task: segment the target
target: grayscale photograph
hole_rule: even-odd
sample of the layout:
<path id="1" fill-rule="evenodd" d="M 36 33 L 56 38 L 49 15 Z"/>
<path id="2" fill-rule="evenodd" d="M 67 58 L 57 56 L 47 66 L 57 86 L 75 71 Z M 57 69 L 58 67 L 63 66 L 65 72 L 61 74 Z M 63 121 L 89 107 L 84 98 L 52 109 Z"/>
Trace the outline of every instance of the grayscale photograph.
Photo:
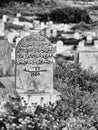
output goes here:
<path id="1" fill-rule="evenodd" d="M 0 3 L 0 130 L 98 130 L 98 0 L 2 0 Z"/>

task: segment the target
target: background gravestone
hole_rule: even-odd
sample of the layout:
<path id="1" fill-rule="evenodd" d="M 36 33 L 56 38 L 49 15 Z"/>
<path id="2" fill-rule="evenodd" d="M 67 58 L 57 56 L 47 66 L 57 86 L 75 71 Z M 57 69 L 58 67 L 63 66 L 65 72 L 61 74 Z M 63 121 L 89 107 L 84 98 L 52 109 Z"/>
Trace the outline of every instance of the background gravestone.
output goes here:
<path id="1" fill-rule="evenodd" d="M 50 38 L 52 34 L 51 33 L 51 29 L 47 28 L 46 31 L 46 37 Z"/>
<path id="2" fill-rule="evenodd" d="M 58 53 L 62 53 L 64 48 L 63 43 L 63 42 L 64 41 L 58 40 L 56 44 L 56 52 Z"/>
<path id="3" fill-rule="evenodd" d="M 94 38 L 90 35 L 88 35 L 87 38 L 86 44 L 91 44 L 93 39 Z"/>
<path id="4" fill-rule="evenodd" d="M 94 39 L 94 44 L 97 49 L 98 49 L 98 39 L 96 39 L 95 41 Z"/>
<path id="5" fill-rule="evenodd" d="M 0 77 L 5 76 L 10 76 L 11 72 L 11 65 L 12 67 L 11 58 L 11 48 L 9 42 L 5 39 L 0 39 Z"/>
<path id="6" fill-rule="evenodd" d="M 52 37 L 57 37 L 57 30 L 55 29 L 53 29 Z"/>
<path id="7" fill-rule="evenodd" d="M 98 50 L 96 51 L 97 50 L 93 51 L 83 51 L 79 52 L 79 64 L 80 62 L 83 69 L 88 69 L 93 70 L 93 72 L 98 72 Z M 92 68 L 93 69 L 91 69 L 91 68 Z"/>
<path id="8" fill-rule="evenodd" d="M 19 41 L 19 42 L 16 48 L 16 87 L 18 87 L 20 89 L 25 91 L 32 90 L 35 92 L 39 92 L 43 91 L 48 92 L 53 92 L 53 57 L 54 49 L 52 45 L 49 40 L 48 40 L 42 36 L 41 36 L 37 34 L 33 34 L 31 35 L 26 37 Z"/>

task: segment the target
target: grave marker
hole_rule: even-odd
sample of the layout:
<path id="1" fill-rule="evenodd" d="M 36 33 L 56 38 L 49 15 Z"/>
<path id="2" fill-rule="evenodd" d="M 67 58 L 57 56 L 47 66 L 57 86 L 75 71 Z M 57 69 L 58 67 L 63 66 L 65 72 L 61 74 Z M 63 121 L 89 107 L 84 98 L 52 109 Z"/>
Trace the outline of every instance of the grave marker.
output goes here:
<path id="1" fill-rule="evenodd" d="M 59 40 L 58 42 L 57 40 L 56 46 L 57 50 L 56 51 L 57 53 L 61 53 L 62 52 L 64 48 L 63 45 L 63 41 Z"/>
<path id="2" fill-rule="evenodd" d="M 50 38 L 52 34 L 51 31 L 51 29 L 47 28 L 46 31 L 46 37 Z"/>
<path id="3" fill-rule="evenodd" d="M 0 23 L 0 36 L 4 36 L 4 31 L 5 27 L 4 23 Z"/>
<path id="4" fill-rule="evenodd" d="M 13 24 L 15 24 L 19 25 L 19 18 L 17 17 L 15 18 L 14 19 Z"/>
<path id="5" fill-rule="evenodd" d="M 18 17 L 21 17 L 21 15 L 22 14 L 18 13 L 17 12 L 16 17 L 20 18 Z"/>
<path id="6" fill-rule="evenodd" d="M 92 41 L 93 39 L 91 35 L 88 35 L 87 38 L 87 42 L 85 43 L 89 44 L 92 44 Z"/>
<path id="7" fill-rule="evenodd" d="M 68 25 L 66 23 L 64 26 L 64 32 L 67 32 L 68 30 Z"/>
<path id="8" fill-rule="evenodd" d="M 11 74 L 11 49 L 8 41 L 4 39 L 0 39 L 0 74 L 2 70 L 3 75 L 2 73 L 2 76 L 7 76 L 7 74 Z"/>
<path id="9" fill-rule="evenodd" d="M 3 22 L 4 24 L 7 20 L 7 16 L 5 15 L 4 14 L 2 18 Z"/>
<path id="10" fill-rule="evenodd" d="M 14 39 L 16 34 L 11 32 L 9 32 L 7 37 L 10 44 L 13 44 L 14 43 L 13 40 Z"/>
<path id="11" fill-rule="evenodd" d="M 74 39 L 75 39 L 79 40 L 80 38 L 80 34 L 76 32 L 74 35 Z"/>
<path id="12" fill-rule="evenodd" d="M 42 30 L 45 26 L 45 23 L 43 22 L 41 22 L 41 28 Z"/>
<path id="13" fill-rule="evenodd" d="M 52 36 L 55 37 L 57 36 L 57 31 L 58 30 L 54 29 L 53 30 Z"/>
<path id="14" fill-rule="evenodd" d="M 49 27 L 52 27 L 53 25 L 53 21 L 49 21 Z"/>
<path id="15" fill-rule="evenodd" d="M 94 39 L 94 44 L 97 49 L 98 49 L 98 39 L 96 39 L 95 41 Z"/>
<path id="16" fill-rule="evenodd" d="M 81 65 L 83 69 L 87 69 L 88 71 L 88 69 L 92 71 L 93 70 L 94 73 L 98 72 L 98 51 L 95 50 L 91 51 L 93 50 L 89 51 L 83 51 L 79 52 L 79 62 Z M 92 68 L 93 69 L 91 69 L 91 68 Z"/>
<path id="17" fill-rule="evenodd" d="M 54 49 L 52 45 L 49 40 L 48 40 L 42 36 L 41 36 L 37 34 L 33 34 L 28 36 L 27 36 L 21 40 L 19 42 L 16 48 L 16 87 L 18 87 L 20 89 L 25 91 L 26 92 L 30 90 L 31 92 L 31 90 L 35 92 L 49 92 L 49 93 L 53 92 L 53 57 Z"/>

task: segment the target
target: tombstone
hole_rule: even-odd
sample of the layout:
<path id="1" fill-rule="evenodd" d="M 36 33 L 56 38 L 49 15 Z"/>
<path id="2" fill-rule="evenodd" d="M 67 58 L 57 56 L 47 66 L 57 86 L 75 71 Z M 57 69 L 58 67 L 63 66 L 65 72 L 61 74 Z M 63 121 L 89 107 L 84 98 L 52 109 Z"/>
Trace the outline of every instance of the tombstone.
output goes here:
<path id="1" fill-rule="evenodd" d="M 52 31 L 52 37 L 57 37 L 57 31 L 58 30 L 54 29 Z"/>
<path id="2" fill-rule="evenodd" d="M 19 24 L 19 18 L 17 17 L 15 18 L 14 19 L 13 24 Z"/>
<path id="3" fill-rule="evenodd" d="M 95 41 L 94 39 L 94 44 L 97 49 L 98 49 L 98 39 L 96 39 Z"/>
<path id="4" fill-rule="evenodd" d="M 49 25 L 49 22 L 46 22 L 46 25 Z"/>
<path id="5" fill-rule="evenodd" d="M 79 40 L 80 38 L 80 34 L 76 32 L 74 35 L 74 39 Z"/>
<path id="6" fill-rule="evenodd" d="M 53 23 L 53 21 L 49 21 L 49 27 L 52 27 Z"/>
<path id="7" fill-rule="evenodd" d="M 15 48 L 13 48 L 11 54 L 11 60 L 14 60 L 15 62 Z"/>
<path id="8" fill-rule="evenodd" d="M 24 25 L 24 31 L 29 32 L 30 31 L 30 27 L 28 25 Z"/>
<path id="9" fill-rule="evenodd" d="M 36 23 L 34 19 L 33 23 L 33 27 L 35 30 L 36 26 Z"/>
<path id="10" fill-rule="evenodd" d="M 7 20 L 7 16 L 5 15 L 3 15 L 3 18 L 2 19 L 4 24 Z"/>
<path id="11" fill-rule="evenodd" d="M 45 26 L 45 23 L 43 22 L 41 22 L 41 28 L 42 30 Z"/>
<path id="12" fill-rule="evenodd" d="M 88 51 L 83 50 L 85 51 L 80 51 L 79 54 L 79 63 L 80 63 L 82 68 L 86 70 L 88 70 L 94 73 L 97 73 L 98 71 L 98 52 L 96 48 L 95 49 L 96 50 L 92 50 L 94 49 L 93 47 L 91 50 L 86 50 Z"/>
<path id="13" fill-rule="evenodd" d="M 29 26 L 27 27 L 31 28 L 33 27 L 32 23 L 26 22 L 19 22 L 20 25 L 25 26 Z"/>
<path id="14" fill-rule="evenodd" d="M 35 22 L 33 26 L 36 30 L 36 28 L 40 29 L 41 28 L 40 21 L 35 20 Z"/>
<path id="15" fill-rule="evenodd" d="M 64 31 L 64 24 L 62 22 L 60 29 L 61 27 L 61 31 Z"/>
<path id="16" fill-rule="evenodd" d="M 63 45 L 63 41 L 59 40 L 60 41 L 57 41 L 56 46 L 57 50 L 56 48 L 56 53 L 62 53 L 64 48 Z"/>
<path id="17" fill-rule="evenodd" d="M 12 73 L 15 74 L 15 48 L 13 48 L 11 52 L 11 56 L 12 64 Z"/>
<path id="18" fill-rule="evenodd" d="M 94 37 L 96 37 L 96 32 L 91 32 L 91 35 Z"/>
<path id="19" fill-rule="evenodd" d="M 46 37 L 50 38 L 52 35 L 51 30 L 52 29 L 48 28 L 46 30 Z"/>
<path id="20" fill-rule="evenodd" d="M 16 34 L 12 32 L 9 32 L 7 37 L 10 44 L 14 44 L 13 39 L 15 38 Z"/>
<path id="21" fill-rule="evenodd" d="M 49 21 L 49 24 L 52 25 L 53 23 L 53 21 Z"/>
<path id="22" fill-rule="evenodd" d="M 17 45 L 21 39 L 21 37 L 18 37 L 16 40 L 16 47 Z"/>
<path id="23" fill-rule="evenodd" d="M 10 45 L 8 41 L 4 39 L 0 39 L 0 74 L 2 71 L 2 76 L 8 76 L 6 75 L 11 73 L 11 50 Z"/>
<path id="24" fill-rule="evenodd" d="M 51 43 L 45 38 L 44 37 L 37 34 L 33 34 L 28 36 L 27 36 L 21 40 L 19 42 L 16 48 L 16 87 L 19 88 L 19 92 L 22 91 L 25 93 L 30 92 L 32 95 L 32 92 L 42 92 L 53 93 L 53 57 L 54 49 Z"/>
<path id="25" fill-rule="evenodd" d="M 20 18 L 18 17 L 21 17 L 21 15 L 22 14 L 18 13 L 17 12 L 16 17 Z"/>
<path id="26" fill-rule="evenodd" d="M 9 32 L 10 31 L 6 30 L 4 32 L 5 39 L 8 39 L 8 36 Z"/>
<path id="27" fill-rule="evenodd" d="M 38 20 L 36 20 L 36 24 L 38 24 L 39 26 L 40 22 L 39 20 Z"/>
<path id="28" fill-rule="evenodd" d="M 68 25 L 66 23 L 64 26 L 64 32 L 67 32 L 68 30 Z"/>
<path id="29" fill-rule="evenodd" d="M 86 42 L 82 41 L 78 43 L 78 50 L 84 50 L 84 49 L 85 45 L 84 47 L 85 43 Z"/>
<path id="30" fill-rule="evenodd" d="M 40 31 L 40 35 L 47 37 L 46 36 L 46 29 L 44 29 Z"/>
<path id="31" fill-rule="evenodd" d="M 30 35 L 30 32 L 25 31 L 21 31 L 20 36 L 21 39 L 25 37 L 26 36 Z"/>
<path id="32" fill-rule="evenodd" d="M 93 39 L 91 35 L 88 35 L 87 37 L 86 44 L 92 44 L 92 41 Z"/>
<path id="33" fill-rule="evenodd" d="M 96 31 L 96 37 L 98 37 L 98 31 Z"/>
<path id="34" fill-rule="evenodd" d="M 1 23 L 0 26 L 0 36 L 4 36 L 4 27 L 5 29 L 4 23 Z"/>
<path id="35" fill-rule="evenodd" d="M 35 24 L 38 25 L 40 24 L 40 21 L 36 20 L 34 20 Z"/>
<path id="36" fill-rule="evenodd" d="M 60 31 L 62 30 L 61 26 L 59 25 L 58 24 L 57 30 Z"/>

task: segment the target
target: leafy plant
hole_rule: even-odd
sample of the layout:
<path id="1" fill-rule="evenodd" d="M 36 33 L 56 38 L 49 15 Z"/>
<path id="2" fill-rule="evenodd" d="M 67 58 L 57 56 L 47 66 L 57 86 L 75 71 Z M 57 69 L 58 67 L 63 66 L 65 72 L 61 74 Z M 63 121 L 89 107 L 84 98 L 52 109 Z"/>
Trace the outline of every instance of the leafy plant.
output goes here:
<path id="1" fill-rule="evenodd" d="M 93 73 L 90 73 L 90 71 L 82 70 L 81 66 L 77 64 L 72 63 L 64 61 L 64 60 L 57 60 L 55 69 L 54 70 L 55 89 L 57 89 L 62 95 L 63 100 L 64 100 L 68 107 L 69 108 L 73 111 L 74 114 L 78 114 L 83 113 L 83 114 L 92 115 L 98 113 L 98 99 L 97 101 L 98 95 L 98 75 Z"/>

